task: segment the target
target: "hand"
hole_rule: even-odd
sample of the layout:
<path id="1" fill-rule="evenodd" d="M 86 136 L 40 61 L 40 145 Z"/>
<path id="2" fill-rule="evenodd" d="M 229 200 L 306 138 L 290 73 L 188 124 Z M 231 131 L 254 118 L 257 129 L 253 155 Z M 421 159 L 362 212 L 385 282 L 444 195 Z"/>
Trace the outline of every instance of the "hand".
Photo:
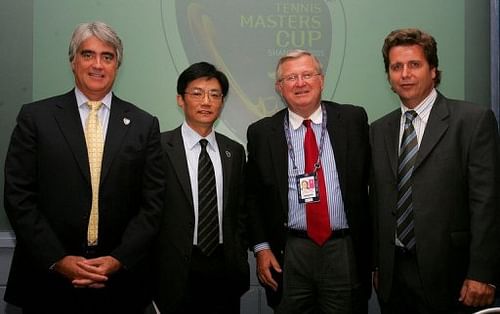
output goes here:
<path id="1" fill-rule="evenodd" d="M 495 290 L 493 287 L 485 283 L 469 279 L 466 279 L 463 284 L 460 293 L 459 301 L 465 305 L 474 307 L 485 306 L 492 304 L 494 300 Z"/>
<path id="2" fill-rule="evenodd" d="M 85 258 L 80 256 L 66 256 L 54 264 L 54 270 L 67 278 L 72 281 L 73 285 L 76 287 L 87 287 L 93 284 L 104 285 L 104 282 L 108 280 L 107 276 L 88 270 L 80 266 L 81 263 L 85 261 Z M 77 284 L 74 283 L 76 280 Z"/>
<path id="3" fill-rule="evenodd" d="M 270 287 L 275 291 L 279 288 L 277 283 L 272 276 L 271 270 L 281 273 L 282 271 L 280 266 L 275 257 L 270 249 L 265 249 L 258 252 L 256 256 L 257 268 L 257 275 L 261 283 Z"/>
<path id="4" fill-rule="evenodd" d="M 122 265 L 118 260 L 111 256 L 105 256 L 92 259 L 85 259 L 77 262 L 78 266 L 86 271 L 94 274 L 103 276 L 107 277 L 120 269 Z M 76 279 L 72 281 L 73 285 L 78 286 L 87 286 L 91 288 L 101 288 L 106 285 L 102 282 L 90 282 L 87 277 L 80 279 Z"/>

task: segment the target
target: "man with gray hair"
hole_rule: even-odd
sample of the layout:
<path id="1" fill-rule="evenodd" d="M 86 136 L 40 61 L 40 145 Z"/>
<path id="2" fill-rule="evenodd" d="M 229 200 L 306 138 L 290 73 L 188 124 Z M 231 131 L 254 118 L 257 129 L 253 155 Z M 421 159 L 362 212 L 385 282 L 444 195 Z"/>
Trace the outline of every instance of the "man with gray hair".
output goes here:
<path id="1" fill-rule="evenodd" d="M 122 42 L 114 31 L 102 21 L 80 24 L 74 31 L 69 48 L 69 58 L 75 81 L 75 88 L 66 94 L 24 105 L 19 113 L 8 151 L 5 166 L 5 209 L 16 236 L 16 245 L 5 296 L 6 301 L 22 308 L 24 313 L 142 313 L 149 300 L 147 277 L 149 248 L 158 230 L 162 207 L 163 181 L 158 119 L 116 96 L 111 91 L 123 54 Z"/>
<path id="2" fill-rule="evenodd" d="M 258 279 L 266 289 L 269 304 L 279 313 L 333 313 L 367 313 L 367 299 L 370 294 L 370 254 L 368 196 L 369 149 L 367 116 L 365 110 L 356 106 L 339 104 L 321 99 L 324 82 L 323 70 L 318 59 L 308 51 L 296 50 L 280 58 L 276 71 L 275 88 L 287 107 L 274 115 L 263 119 L 248 127 L 248 159 L 246 176 L 247 202 L 250 224 L 251 244 L 256 256 Z"/>

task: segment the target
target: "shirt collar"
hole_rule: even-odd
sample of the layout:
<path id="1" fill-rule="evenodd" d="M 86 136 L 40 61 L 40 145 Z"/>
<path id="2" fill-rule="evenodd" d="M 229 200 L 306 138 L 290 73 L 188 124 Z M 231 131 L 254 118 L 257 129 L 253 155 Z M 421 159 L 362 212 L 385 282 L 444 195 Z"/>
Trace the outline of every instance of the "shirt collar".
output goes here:
<path id="1" fill-rule="evenodd" d="M 207 140 L 209 144 L 209 145 L 206 146 L 209 147 L 213 150 L 215 150 L 216 144 L 215 132 L 213 130 L 205 137 L 200 136 L 200 135 L 189 126 L 186 121 L 184 121 L 181 127 L 181 131 L 184 142 L 187 148 L 190 150 L 194 149 L 194 148 L 199 142 L 203 138 Z"/>
<path id="2" fill-rule="evenodd" d="M 74 89 L 78 107 L 80 107 L 84 105 L 88 102 L 88 98 L 77 88 L 79 87 L 75 87 L 75 89 Z M 101 101 L 104 106 L 110 110 L 112 97 L 112 93 L 110 90 L 104 97 Z"/>
<path id="3" fill-rule="evenodd" d="M 437 92 L 435 88 L 433 88 L 427 97 L 419 104 L 414 108 L 412 109 L 406 107 L 401 101 L 400 104 L 402 114 L 403 116 L 406 111 L 412 110 L 416 111 L 416 112 L 418 116 L 422 116 L 422 114 L 430 109 L 435 101 L 437 97 Z"/>
<path id="4" fill-rule="evenodd" d="M 289 117 L 289 123 L 293 130 L 297 130 L 303 123 L 305 119 L 301 116 L 288 109 Z M 322 109 L 321 105 L 306 119 L 310 119 L 314 124 L 321 124 L 322 122 Z"/>

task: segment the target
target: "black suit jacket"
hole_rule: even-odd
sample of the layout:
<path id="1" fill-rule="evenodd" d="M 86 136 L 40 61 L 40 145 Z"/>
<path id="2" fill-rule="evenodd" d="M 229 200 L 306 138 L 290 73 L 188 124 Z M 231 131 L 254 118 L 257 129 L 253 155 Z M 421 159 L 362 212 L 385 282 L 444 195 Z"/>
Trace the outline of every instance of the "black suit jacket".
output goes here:
<path id="1" fill-rule="evenodd" d="M 5 301 L 21 306 L 43 299 L 65 301 L 66 293 L 74 289 L 70 281 L 49 269 L 56 261 L 67 255 L 85 256 L 86 236 L 92 197 L 89 166 L 84 133 L 73 90 L 66 94 L 24 105 L 20 111 L 7 154 L 5 169 L 5 208 L 16 237 L 16 245 L 5 297 Z M 125 268 L 111 276 L 107 284 L 110 295 L 116 295 L 121 304 L 135 305 L 146 302 L 146 288 L 144 282 L 144 262 L 153 238 L 157 232 L 162 208 L 163 178 L 161 171 L 161 152 L 158 119 L 113 95 L 102 164 L 99 203 L 99 241 L 95 256 L 110 255 L 117 258 Z"/>
<path id="2" fill-rule="evenodd" d="M 287 108 L 270 117 L 265 118 L 253 124 L 248 128 L 247 137 L 248 141 L 247 184 L 247 206 L 249 214 L 251 247 L 262 242 L 269 242 L 274 255 L 282 267 L 288 219 L 288 152 L 284 129 L 284 119 Z M 342 195 L 356 255 L 358 273 L 366 289 L 367 297 L 371 293 L 369 261 L 370 252 L 370 225 L 368 205 L 368 189 L 369 151 L 367 114 L 362 108 L 350 105 L 342 105 L 331 102 L 323 101 L 326 107 L 327 117 L 327 129 L 335 157 Z M 276 294 L 267 288 L 268 302 L 271 306 L 277 305 L 281 297 L 280 293 Z"/>
<path id="3" fill-rule="evenodd" d="M 193 247 L 194 223 L 194 211 L 191 187 L 185 150 L 180 127 L 162 134 L 161 141 L 163 152 L 163 164 L 166 180 L 165 210 L 161 222 L 161 228 L 155 250 L 154 266 L 155 274 L 155 293 L 154 300 L 162 313 L 174 313 L 181 309 L 183 298 L 187 291 L 187 287 L 191 256 Z M 225 262 L 228 274 L 234 282 L 227 290 L 242 295 L 249 288 L 249 272 L 247 248 L 245 232 L 245 214 L 243 210 L 243 193 L 245 154 L 243 146 L 223 135 L 216 133 L 216 138 L 222 163 L 223 183 L 223 242 Z M 221 290 L 221 297 L 224 297 L 225 292 Z"/>
<path id="4" fill-rule="evenodd" d="M 500 270 L 499 258 L 500 250 L 499 196 L 500 184 L 499 138 L 495 118 L 491 110 L 485 107 L 446 98 L 439 93 L 430 114 L 422 141 L 420 145 L 413 174 L 412 194 L 415 219 L 416 247 L 417 262 L 424 290 L 433 307 L 445 309 L 457 300 L 464 279 L 468 278 L 494 284 Z M 370 188 L 375 220 L 375 236 L 376 243 L 375 266 L 379 267 L 379 295 L 386 301 L 390 296 L 394 265 L 394 242 L 396 221 L 398 147 L 401 111 L 397 109 L 371 125 L 371 134 L 373 183 Z"/>

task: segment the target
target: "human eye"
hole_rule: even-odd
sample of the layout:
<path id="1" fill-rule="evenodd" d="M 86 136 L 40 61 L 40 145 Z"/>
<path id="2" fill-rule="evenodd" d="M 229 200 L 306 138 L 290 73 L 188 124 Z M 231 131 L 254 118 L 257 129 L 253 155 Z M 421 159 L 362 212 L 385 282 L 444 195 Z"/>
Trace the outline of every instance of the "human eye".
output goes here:
<path id="1" fill-rule="evenodd" d="M 303 75 L 302 73 L 302 78 L 305 80 L 309 80 L 313 77 L 313 73 L 304 73 Z"/>
<path id="2" fill-rule="evenodd" d="M 105 53 L 103 56 L 104 61 L 108 63 L 111 63 L 114 59 L 114 55 L 110 53 Z"/>
<path id="3" fill-rule="evenodd" d="M 88 60 L 92 59 L 93 57 L 93 53 L 90 51 L 84 50 L 83 52 L 82 50 L 80 54 L 83 59 Z"/>
<path id="4" fill-rule="evenodd" d="M 421 67 L 421 63 L 418 61 L 413 61 L 409 62 L 409 67 L 412 69 L 417 69 Z"/>
<path id="5" fill-rule="evenodd" d="M 190 94 L 195 98 L 203 98 L 204 92 L 200 90 L 194 89 L 196 90 L 192 90 Z"/>
<path id="6" fill-rule="evenodd" d="M 390 70 L 396 72 L 401 71 L 403 68 L 403 64 L 399 63 L 394 63 L 396 64 L 391 64 L 390 66 Z"/>
<path id="7" fill-rule="evenodd" d="M 285 76 L 284 81 L 289 83 L 293 83 L 293 82 L 297 81 L 298 77 L 298 75 L 296 74 L 290 74 L 292 75 Z"/>
<path id="8" fill-rule="evenodd" d="M 220 99 L 222 97 L 222 93 L 220 91 L 216 90 L 213 90 L 209 91 L 209 94 L 210 98 L 215 99 Z"/>

